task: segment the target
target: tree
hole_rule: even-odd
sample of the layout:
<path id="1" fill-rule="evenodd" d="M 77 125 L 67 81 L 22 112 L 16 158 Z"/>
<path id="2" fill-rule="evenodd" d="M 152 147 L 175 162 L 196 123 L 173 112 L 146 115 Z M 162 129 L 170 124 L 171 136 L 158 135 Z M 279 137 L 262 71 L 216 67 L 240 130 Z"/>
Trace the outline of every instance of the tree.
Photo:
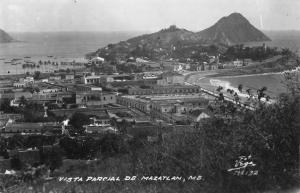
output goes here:
<path id="1" fill-rule="evenodd" d="M 27 98 L 26 100 L 25 96 L 21 96 L 20 99 L 19 105 L 23 107 L 25 107 L 28 103 Z"/>
<path id="2" fill-rule="evenodd" d="M 34 74 L 34 76 L 33 76 L 35 80 L 38 80 L 40 78 L 41 72 L 39 71 L 35 71 Z"/>
<path id="3" fill-rule="evenodd" d="M 218 86 L 218 88 L 216 90 L 219 92 L 224 89 L 223 88 L 222 86 Z"/>
<path id="4" fill-rule="evenodd" d="M 76 112 L 77 113 L 74 113 L 70 119 L 70 120 L 69 124 L 72 125 L 77 133 L 83 133 L 84 131 L 83 125 L 89 124 L 90 122 L 90 121 L 89 117 L 85 114 Z"/>
<path id="5" fill-rule="evenodd" d="M 10 99 L 5 98 L 4 100 L 3 98 L 3 102 L 2 100 L 0 106 L 1 111 L 3 111 L 5 113 L 16 113 L 17 109 L 11 106 L 10 105 L 10 101 L 11 103 Z"/>
<path id="6" fill-rule="evenodd" d="M 241 84 L 239 84 L 238 87 L 239 92 L 242 92 L 243 90 L 243 85 Z"/>
<path id="7" fill-rule="evenodd" d="M 265 90 L 266 92 L 267 88 L 268 87 L 263 86 L 265 87 L 261 87 L 263 88 L 257 90 L 258 99 L 260 102 L 261 98 L 262 98 L 266 96 Z"/>
<path id="8" fill-rule="evenodd" d="M 125 147 L 123 139 L 121 136 L 114 134 L 106 134 L 102 140 L 101 139 L 100 145 L 101 149 L 101 153 L 106 154 L 104 155 L 110 156 L 115 154 L 120 153 L 127 151 L 128 150 L 124 149 L 126 146 Z"/>
<path id="9" fill-rule="evenodd" d="M 43 151 L 41 152 L 42 156 L 42 162 L 49 166 L 50 170 L 53 171 L 61 166 L 62 166 L 62 151 L 59 147 L 55 147 L 55 146 L 50 149 L 52 150 L 47 151 Z"/>
<path id="10" fill-rule="evenodd" d="M 17 156 L 13 156 L 11 160 L 11 168 L 15 170 L 21 170 L 22 168 L 22 164 L 20 160 Z"/>

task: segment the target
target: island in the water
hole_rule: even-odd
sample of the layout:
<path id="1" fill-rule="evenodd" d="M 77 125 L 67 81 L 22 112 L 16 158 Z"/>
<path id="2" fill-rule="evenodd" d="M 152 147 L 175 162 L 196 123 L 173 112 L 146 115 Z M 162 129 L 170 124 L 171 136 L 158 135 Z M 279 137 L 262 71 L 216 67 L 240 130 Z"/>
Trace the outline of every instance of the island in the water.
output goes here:
<path id="1" fill-rule="evenodd" d="M 14 40 L 8 33 L 1 29 L 0 30 L 0 43 L 8 43 L 14 41 Z"/>

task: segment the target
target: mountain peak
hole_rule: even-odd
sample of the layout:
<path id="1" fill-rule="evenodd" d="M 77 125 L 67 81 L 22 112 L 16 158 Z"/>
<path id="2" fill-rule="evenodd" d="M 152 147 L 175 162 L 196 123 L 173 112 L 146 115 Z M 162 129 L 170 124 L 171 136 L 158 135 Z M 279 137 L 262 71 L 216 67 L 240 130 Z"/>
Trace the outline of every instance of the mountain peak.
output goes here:
<path id="1" fill-rule="evenodd" d="M 254 41 L 270 41 L 270 39 L 260 31 L 251 24 L 242 14 L 236 12 L 224 17 L 223 17 L 219 20 L 211 27 L 204 30 L 200 32 L 198 32 L 198 35 L 208 43 L 220 43 L 228 45 L 239 43 L 249 42 Z"/>
<path id="2" fill-rule="evenodd" d="M 244 18 L 244 17 L 241 13 L 235 12 L 232 13 L 226 17 L 233 17 L 240 18 Z"/>
<path id="3" fill-rule="evenodd" d="M 243 24 L 241 23 L 248 24 L 248 23 L 250 24 L 249 22 L 242 14 L 235 12 L 227 16 L 221 18 L 217 23 L 217 25 L 238 25 Z"/>

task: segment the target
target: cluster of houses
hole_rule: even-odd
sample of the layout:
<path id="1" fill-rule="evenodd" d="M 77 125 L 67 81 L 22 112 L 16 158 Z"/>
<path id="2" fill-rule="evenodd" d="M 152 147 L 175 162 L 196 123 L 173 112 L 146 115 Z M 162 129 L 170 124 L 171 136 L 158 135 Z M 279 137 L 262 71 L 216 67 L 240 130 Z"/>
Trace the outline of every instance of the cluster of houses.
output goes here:
<path id="1" fill-rule="evenodd" d="M 88 66 L 95 66 L 104 71 L 100 73 L 85 71 L 79 71 L 70 73 L 64 72 L 59 72 L 44 76 L 37 80 L 32 76 L 25 76 L 21 78 L 0 80 L 0 104 L 9 101 L 9 106 L 20 107 L 22 100 L 44 106 L 42 114 L 45 119 L 50 114 L 67 119 L 62 122 L 24 122 L 24 114 L 0 112 L 0 136 L 8 137 L 16 134 L 29 135 L 45 135 L 50 136 L 73 135 L 74 128 L 68 124 L 70 118 L 77 112 L 88 115 L 91 119 L 89 124 L 83 125 L 85 133 L 95 136 L 110 133 L 120 134 L 117 124 L 125 126 L 124 121 L 130 125 L 126 130 L 129 135 L 135 135 L 140 132 L 144 132 L 148 135 L 147 139 L 152 142 L 157 139 L 157 130 L 162 129 L 169 132 L 186 132 L 195 130 L 194 124 L 198 124 L 213 116 L 207 107 L 214 101 L 215 97 L 203 92 L 199 86 L 187 85 L 181 71 L 202 71 L 215 70 L 221 68 L 233 68 L 248 65 L 253 61 L 249 60 L 238 60 L 221 64 L 218 58 L 211 56 L 207 62 L 197 63 L 183 63 L 172 59 L 159 62 L 152 62 L 142 58 L 131 58 L 123 65 L 135 65 L 141 69 L 141 73 L 106 73 L 111 71 L 116 72 L 114 65 L 106 64 L 104 59 L 99 57 L 93 58 L 89 61 Z M 40 159 L 38 149 L 20 149 L 22 150 L 11 151 L 9 157 L 16 156 L 24 163 L 33 164 Z M 0 156 L 0 168 L 9 170 L 11 161 Z"/>

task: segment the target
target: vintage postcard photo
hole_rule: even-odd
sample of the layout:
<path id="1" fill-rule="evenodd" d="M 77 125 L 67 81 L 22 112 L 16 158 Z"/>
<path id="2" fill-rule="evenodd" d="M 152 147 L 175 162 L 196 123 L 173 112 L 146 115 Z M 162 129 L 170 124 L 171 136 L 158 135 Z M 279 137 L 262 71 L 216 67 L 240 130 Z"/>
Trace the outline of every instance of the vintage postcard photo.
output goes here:
<path id="1" fill-rule="evenodd" d="M 300 193 L 300 1 L 294 0 L 0 0 L 0 193 L 159 193 Z"/>

